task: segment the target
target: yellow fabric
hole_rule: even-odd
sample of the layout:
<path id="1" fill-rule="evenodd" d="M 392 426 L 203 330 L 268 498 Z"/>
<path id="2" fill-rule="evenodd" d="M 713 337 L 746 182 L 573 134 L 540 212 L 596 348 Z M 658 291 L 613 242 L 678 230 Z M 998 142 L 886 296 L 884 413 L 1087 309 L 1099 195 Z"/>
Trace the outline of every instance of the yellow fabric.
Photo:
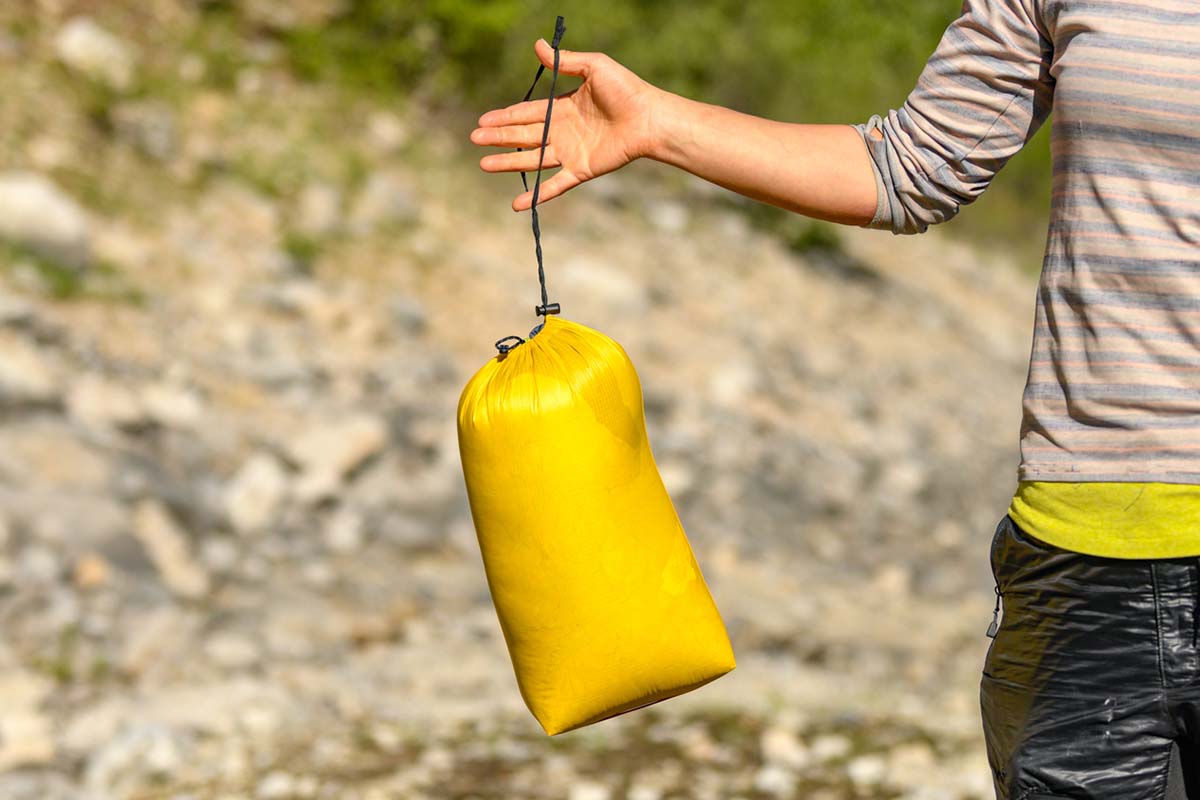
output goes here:
<path id="1" fill-rule="evenodd" d="M 1008 511 L 1018 526 L 1040 540 L 1068 550 L 1113 558 L 1166 558 L 1200 555 L 1200 485 L 1147 482 L 1086 482 L 1020 481 Z"/>
<path id="2" fill-rule="evenodd" d="M 537 336 L 486 363 L 464 388 L 458 407 L 458 435 L 465 480 L 488 583 L 524 702 L 548 735 L 561 733 L 687 692 L 732 671 L 736 662 L 726 631 L 657 469 L 646 435 L 641 387 L 631 361 L 617 342 L 580 324 L 551 316 Z"/>

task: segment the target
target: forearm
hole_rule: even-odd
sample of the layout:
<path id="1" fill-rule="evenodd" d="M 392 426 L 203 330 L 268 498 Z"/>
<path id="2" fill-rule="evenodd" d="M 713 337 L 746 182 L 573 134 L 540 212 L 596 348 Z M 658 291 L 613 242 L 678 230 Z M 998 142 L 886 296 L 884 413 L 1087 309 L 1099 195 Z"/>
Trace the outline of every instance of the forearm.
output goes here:
<path id="1" fill-rule="evenodd" d="M 874 216 L 878 193 L 868 151 L 858 132 L 850 125 L 802 124 L 773 121 L 661 91 L 650 105 L 648 157 L 675 166 L 739 194 L 811 217 L 851 225 L 866 225 Z"/>

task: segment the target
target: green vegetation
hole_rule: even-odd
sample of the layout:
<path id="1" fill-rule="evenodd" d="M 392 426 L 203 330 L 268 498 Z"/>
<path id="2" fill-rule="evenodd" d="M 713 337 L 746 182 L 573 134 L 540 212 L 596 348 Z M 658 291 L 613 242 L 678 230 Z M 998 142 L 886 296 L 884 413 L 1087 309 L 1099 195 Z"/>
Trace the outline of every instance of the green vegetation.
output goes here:
<path id="1" fill-rule="evenodd" d="M 18 280 L 57 300 L 90 299 L 102 299 L 118 303 L 142 304 L 145 299 L 141 292 L 127 283 L 120 268 L 110 262 L 100 261 L 90 264 L 87 269 L 65 263 L 43 252 L 13 242 L 0 242 L 0 271 L 18 272 Z"/>

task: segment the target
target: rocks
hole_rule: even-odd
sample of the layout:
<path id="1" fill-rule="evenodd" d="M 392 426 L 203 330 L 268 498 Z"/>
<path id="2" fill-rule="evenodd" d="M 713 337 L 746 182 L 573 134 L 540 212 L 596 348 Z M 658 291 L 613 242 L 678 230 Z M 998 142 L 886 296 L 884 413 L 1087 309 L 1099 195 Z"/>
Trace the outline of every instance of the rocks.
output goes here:
<path id="1" fill-rule="evenodd" d="M 203 419 L 204 407 L 201 399 L 193 390 L 167 382 L 160 382 L 144 387 L 141 392 L 140 401 L 150 419 L 159 424 L 170 428 L 189 429 L 196 427 Z"/>
<path id="2" fill-rule="evenodd" d="M 611 796 L 610 790 L 602 784 L 590 781 L 581 781 L 571 785 L 568 796 L 568 800 L 610 800 Z"/>
<path id="3" fill-rule="evenodd" d="M 193 558 L 187 537 L 164 506 L 154 500 L 145 500 L 138 504 L 134 512 L 133 527 L 134 534 L 157 569 L 165 586 L 177 595 L 189 599 L 196 599 L 205 596 L 209 589 L 209 578 L 201 564 Z"/>
<path id="4" fill-rule="evenodd" d="M 206 656 L 219 666 L 231 669 L 241 669 L 258 663 L 261 657 L 261 651 L 259 645 L 250 638 L 232 633 L 222 633 L 212 636 L 205 644 L 204 651 Z"/>
<path id="5" fill-rule="evenodd" d="M 422 304 L 415 298 L 401 294 L 391 299 L 389 304 L 392 318 L 402 336 L 417 336 L 425 333 L 428 326 L 428 315 Z"/>
<path id="6" fill-rule="evenodd" d="M 389 171 L 381 171 L 371 174 L 351 210 L 349 217 L 349 226 L 353 232 L 362 235 L 380 228 L 397 226 L 416 222 L 420 215 L 420 201 L 411 187 L 411 181 L 405 174 Z"/>
<path id="7" fill-rule="evenodd" d="M 814 759 L 818 761 L 826 761 L 843 758 L 852 751 L 852 744 L 845 736 L 834 734 L 827 734 L 819 737 L 811 742 L 810 750 Z"/>
<path id="8" fill-rule="evenodd" d="M 235 531 L 245 534 L 262 532 L 273 524 L 289 489 L 289 479 L 283 467 L 273 455 L 258 452 L 246 461 L 231 481 L 226 491 L 225 507 L 228 518 Z"/>
<path id="9" fill-rule="evenodd" d="M 91 754 L 84 769 L 84 783 L 91 791 L 128 795 L 137 789 L 176 772 L 183 759 L 186 746 L 179 736 L 163 725 L 134 723 L 120 731 L 113 739 Z"/>
<path id="10" fill-rule="evenodd" d="M 796 778 L 794 774 L 788 770 L 778 765 L 769 765 L 763 767 L 755 774 L 754 781 L 755 790 L 773 797 L 791 797 L 795 789 Z"/>
<path id="11" fill-rule="evenodd" d="M 297 495 L 311 501 L 322 499 L 333 493 L 345 476 L 382 450 L 388 439 L 387 425 L 381 418 L 357 413 L 337 422 L 318 423 L 298 436 L 289 448 L 290 457 L 299 465 L 302 474 L 296 486 Z"/>
<path id="12" fill-rule="evenodd" d="M 118 38 L 87 17 L 77 17 L 68 21 L 59 31 L 55 39 L 55 46 L 58 57 L 67 66 L 85 77 L 106 84 L 114 89 L 123 90 L 130 88 L 134 75 L 134 61 L 129 48 Z"/>
<path id="13" fill-rule="evenodd" d="M 69 415 L 82 424 L 98 428 L 122 428 L 135 426 L 144 420 L 144 413 L 139 399 L 135 392 L 118 383 L 94 374 L 85 374 L 76 379 L 67 392 L 66 405 Z"/>
<path id="14" fill-rule="evenodd" d="M 689 220 L 688 208 L 680 202 L 661 200 L 649 202 L 646 209 L 646 216 L 653 227 L 662 232 L 677 235 L 683 233 L 687 227 Z"/>
<path id="15" fill-rule="evenodd" d="M 384 111 L 378 111 L 371 114 L 367 126 L 368 139 L 373 148 L 384 154 L 391 153 L 403 147 L 410 139 L 409 127 L 404 120 L 394 114 Z"/>
<path id="16" fill-rule="evenodd" d="M 325 530 L 324 539 L 327 547 L 331 552 L 344 554 L 357 551 L 362 545 L 364 533 L 363 528 L 364 522 L 360 515 L 348 509 L 340 509 L 331 518 Z"/>
<path id="17" fill-rule="evenodd" d="M 22 767 L 44 766 L 53 760 L 56 751 L 51 720 L 40 711 L 41 706 L 52 692 L 52 684 L 44 678 L 24 671 L 11 671 L 0 675 L 0 772 Z"/>
<path id="18" fill-rule="evenodd" d="M 774 726 L 765 730 L 760 740 L 760 747 L 764 761 L 780 764 L 791 769 L 802 769 L 808 765 L 810 761 L 809 752 L 793 731 L 786 727 L 780 726 Z"/>
<path id="19" fill-rule="evenodd" d="M 47 353 L 29 344 L 25 339 L 0 333 L 0 405 L 11 407 L 52 404 L 59 399 L 61 378 L 58 370 Z"/>
<path id="20" fill-rule="evenodd" d="M 853 783 L 860 787 L 873 787 L 879 785 L 883 780 L 887 772 L 887 766 L 883 757 L 876 754 L 858 756 L 846 764 L 846 773 Z"/>
<path id="21" fill-rule="evenodd" d="M 159 102 L 132 101 L 118 104 L 111 113 L 111 121 L 116 137 L 145 155 L 160 161 L 166 161 L 175 155 L 178 144 L 178 132 L 174 113 L 169 106 Z"/>
<path id="22" fill-rule="evenodd" d="M 573 256 L 564 262 L 560 269 L 560 279 L 564 290 L 578 295 L 592 307 L 607 313 L 637 314 L 643 311 L 647 304 L 647 293 L 644 283 L 634 278 L 617 267 L 605 264 L 594 258 L 583 256 Z"/>
<path id="23" fill-rule="evenodd" d="M 0 238 L 30 250 L 40 256 L 68 268 L 81 269 L 90 262 L 90 224 L 87 215 L 80 205 L 45 176 L 29 172 L 11 171 L 0 173 Z"/>
<path id="24" fill-rule="evenodd" d="M 328 236 L 338 231 L 342 224 L 342 210 L 343 200 L 341 191 L 335 186 L 322 183 L 314 183 L 306 186 L 301 193 L 298 201 L 294 224 L 296 230 L 309 237 L 318 238 Z"/>

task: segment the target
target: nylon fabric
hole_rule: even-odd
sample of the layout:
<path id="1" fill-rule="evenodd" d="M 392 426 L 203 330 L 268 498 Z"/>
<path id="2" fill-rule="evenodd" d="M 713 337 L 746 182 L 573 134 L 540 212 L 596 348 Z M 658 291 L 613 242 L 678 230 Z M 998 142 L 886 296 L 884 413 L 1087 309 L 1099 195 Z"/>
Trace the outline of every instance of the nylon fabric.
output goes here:
<path id="1" fill-rule="evenodd" d="M 1194 644 L 1200 588 L 1197 559 L 1113 559 L 1065 550 L 1034 538 L 1006 514 L 995 529 L 990 560 L 1003 607 L 1000 627 L 988 651 L 980 683 L 980 699 L 988 759 L 998 800 L 1031 800 L 1042 796 L 1080 800 L 1162 800 L 1200 796 L 1200 653 Z"/>
<path id="2" fill-rule="evenodd" d="M 529 341 L 489 360 L 465 386 L 458 407 L 458 438 L 468 497 L 489 586 L 523 700 L 548 735 L 565 732 L 690 691 L 735 669 L 735 658 L 724 625 L 658 471 L 647 439 L 641 383 L 627 354 L 613 339 L 580 324 L 552 315 Z"/>

